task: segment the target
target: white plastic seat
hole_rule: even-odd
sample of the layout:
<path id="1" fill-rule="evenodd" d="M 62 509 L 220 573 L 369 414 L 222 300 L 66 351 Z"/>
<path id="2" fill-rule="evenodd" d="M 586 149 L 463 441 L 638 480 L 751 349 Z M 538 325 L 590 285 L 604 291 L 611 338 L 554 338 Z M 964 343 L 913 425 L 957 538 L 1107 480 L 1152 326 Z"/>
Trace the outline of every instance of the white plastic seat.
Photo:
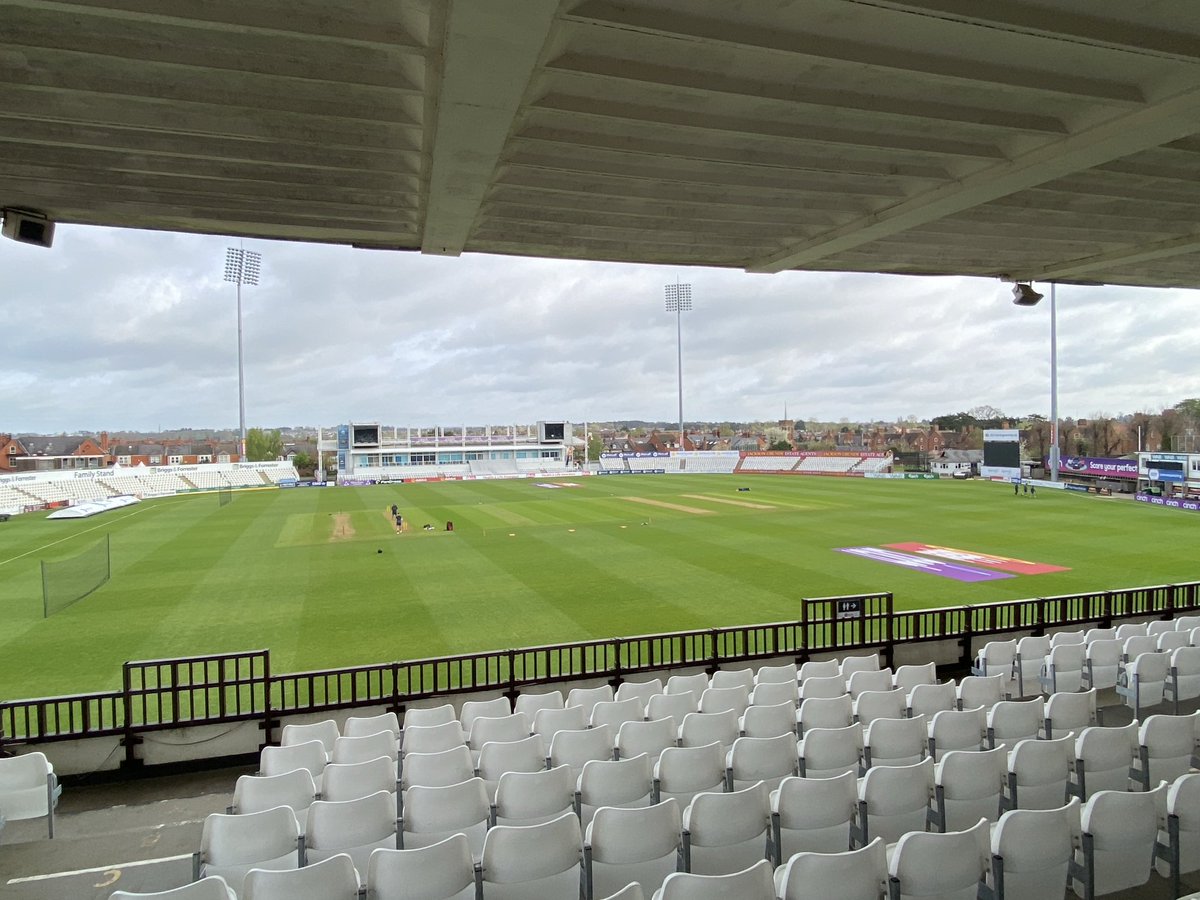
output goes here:
<path id="1" fill-rule="evenodd" d="M 894 687 L 903 691 L 908 695 L 913 689 L 919 685 L 929 686 L 937 684 L 936 664 L 932 661 L 921 665 L 903 665 L 896 668 L 892 679 Z"/>
<path id="2" fill-rule="evenodd" d="M 915 764 L 926 756 L 927 721 L 923 715 L 912 718 L 883 718 L 874 720 L 864 730 L 863 764 L 865 769 L 875 766 L 901 766 Z"/>
<path id="3" fill-rule="evenodd" d="M 515 713 L 507 716 L 497 717 L 478 717 L 474 719 L 467 736 L 467 743 L 472 752 L 473 758 L 477 761 L 484 745 L 488 743 L 510 743 L 528 739 L 532 733 L 528 717 L 521 713 Z"/>
<path id="4" fill-rule="evenodd" d="M 834 729 L 815 728 L 807 729 L 798 743 L 798 754 L 800 776 L 812 778 L 828 778 L 847 772 L 858 772 L 863 743 L 863 730 L 861 724 L 856 723 L 850 726 Z"/>
<path id="5" fill-rule="evenodd" d="M 681 843 L 682 820 L 679 806 L 673 798 L 649 807 L 631 808 L 604 807 L 598 810 L 586 828 L 583 847 L 585 898 L 604 896 L 631 882 L 637 883 L 645 895 L 657 890 L 668 875 L 676 870 Z"/>
<path id="6" fill-rule="evenodd" d="M 457 721 L 458 717 L 452 705 L 448 703 L 433 707 L 410 708 L 404 713 L 403 726 L 405 730 L 413 726 L 427 726 L 443 724 L 447 722 Z"/>
<path id="7" fill-rule="evenodd" d="M 1007 771 L 1007 751 L 1003 746 L 987 751 L 949 751 L 934 767 L 934 804 L 929 818 L 936 831 L 960 831 L 970 827 L 982 818 L 992 822 L 997 821 L 1001 813 L 1001 806 Z"/>
<path id="8" fill-rule="evenodd" d="M 509 772 L 500 777 L 492 810 L 492 824 L 497 825 L 529 825 L 540 824 L 556 818 L 565 812 L 575 813 L 574 797 L 576 781 L 567 765 L 531 773 Z"/>
<path id="9" fill-rule="evenodd" d="M 669 718 L 673 720 L 677 732 L 686 715 L 698 711 L 698 696 L 686 691 L 673 694 L 659 694 L 651 696 L 647 702 L 646 709 L 646 720 L 655 720 L 663 718 Z"/>
<path id="10" fill-rule="evenodd" d="M 878 654 L 871 654 L 864 656 L 852 656 L 843 658 L 839 665 L 839 672 L 844 679 L 849 679 L 853 673 L 863 671 L 876 671 L 880 669 Z"/>
<path id="11" fill-rule="evenodd" d="M 733 709 L 720 712 L 708 713 L 691 713 L 685 716 L 679 731 L 679 742 L 681 747 L 700 747 L 717 741 L 721 746 L 724 754 L 738 737 L 738 715 Z"/>
<path id="12" fill-rule="evenodd" d="M 1050 643 L 1051 649 L 1058 646 L 1065 645 L 1072 645 L 1076 644 L 1081 645 L 1086 642 L 1086 633 L 1081 630 L 1072 631 L 1056 632 L 1050 636 Z"/>
<path id="13" fill-rule="evenodd" d="M 971 668 L 972 675 L 980 677 L 1001 676 L 1006 683 L 1012 675 L 1017 649 L 1017 640 L 987 641 L 976 656 Z"/>
<path id="14" fill-rule="evenodd" d="M 280 806 L 263 811 L 239 815 L 213 814 L 207 816 L 203 824 L 199 851 L 193 856 L 193 876 L 198 878 L 214 875 L 222 877 L 237 895 L 241 897 L 243 880 L 250 869 L 293 869 L 298 867 L 301 859 L 298 828 L 295 816 L 288 807 Z"/>
<path id="15" fill-rule="evenodd" d="M 889 667 L 884 669 L 854 671 L 847 677 L 847 689 L 853 699 L 857 699 L 862 693 L 870 691 L 893 691 L 893 674 Z"/>
<path id="16" fill-rule="evenodd" d="M 1148 883 L 1153 869 L 1160 816 L 1165 816 L 1168 783 L 1162 782 L 1153 791 L 1141 792 L 1097 791 L 1083 806 L 1081 813 L 1081 847 L 1075 852 L 1076 864 L 1083 868 L 1080 876 L 1073 878 L 1073 889 L 1077 895 L 1086 899 L 1127 890 Z"/>
<path id="17" fill-rule="evenodd" d="M 646 754 L 655 759 L 664 748 L 677 746 L 677 730 L 672 718 L 664 718 L 653 721 L 639 721 L 623 723 L 617 733 L 615 743 L 617 759 L 622 759 Z"/>
<path id="18" fill-rule="evenodd" d="M 645 807 L 652 803 L 654 761 L 647 754 L 636 757 L 614 761 L 592 761 L 585 764 L 576 784 L 575 802 L 581 823 L 585 827 L 592 819 L 597 809 L 602 807 L 625 808 Z"/>
<path id="19" fill-rule="evenodd" d="M 351 857 L 347 854 L 338 854 L 324 860 L 298 869 L 282 871 L 278 870 L 252 869 L 246 876 L 243 889 L 237 893 L 240 900 L 357 900 L 359 889 L 359 874 Z"/>
<path id="20" fill-rule="evenodd" d="M 1188 716 L 1151 715 L 1141 723 L 1138 735 L 1138 754 L 1131 775 L 1137 779 L 1145 791 L 1162 780 L 1170 782 L 1189 771 L 1197 752 L 1197 739 L 1200 734 L 1200 711 Z"/>
<path id="21" fill-rule="evenodd" d="M 1091 642 L 1086 645 L 1082 686 L 1091 689 L 1103 689 L 1116 687 L 1120 667 L 1122 651 L 1122 642 L 1114 639 L 1102 639 Z"/>
<path id="22" fill-rule="evenodd" d="M 1008 680 L 1004 675 L 993 675 L 989 676 L 967 676 L 961 679 L 957 686 L 957 694 L 960 709 L 970 709 L 982 706 L 986 710 L 1005 699 L 1008 694 L 1007 688 Z"/>
<path id="23" fill-rule="evenodd" d="M 770 683 L 789 683 L 793 685 L 798 685 L 799 677 L 799 669 L 795 663 L 787 663 L 772 666 L 768 665 L 760 666 L 755 675 L 755 686 Z"/>
<path id="24" fill-rule="evenodd" d="M 400 820 L 398 848 L 411 850 L 438 844 L 455 834 L 462 834 L 467 840 L 471 854 L 476 858 L 480 856 L 485 833 L 491 821 L 491 806 L 486 787 L 482 779 L 476 777 L 457 784 L 438 787 L 413 786 L 406 794 L 403 815 Z"/>
<path id="25" fill-rule="evenodd" d="M 883 895 L 888 877 L 886 851 L 883 839 L 875 839 L 861 849 L 827 853 L 803 852 L 795 854 L 774 873 L 775 893 L 777 900 L 875 900 Z"/>
<path id="26" fill-rule="evenodd" d="M 886 843 L 893 843 L 907 832 L 925 830 L 930 801 L 934 798 L 934 762 L 927 758 L 914 765 L 897 767 L 873 767 L 859 780 L 857 822 L 854 838 L 856 843 L 863 845 L 877 837 L 882 837 Z"/>
<path id="27" fill-rule="evenodd" d="M 710 685 L 709 677 L 702 673 L 697 673 L 692 675 L 673 675 L 668 678 L 664 692 L 669 695 L 684 693 L 692 695 L 694 704 L 698 710 L 700 696 Z"/>
<path id="28" fill-rule="evenodd" d="M 1067 802 L 1071 766 L 1074 756 L 1074 736 L 1070 734 L 1056 740 L 1023 740 L 1016 743 L 1008 753 L 1007 764 L 1006 809 L 1053 809 L 1061 807 Z"/>
<path id="29" fill-rule="evenodd" d="M 1061 900 L 1067 891 L 1069 867 L 1073 857 L 1074 842 L 1080 827 L 1080 806 L 1078 798 L 1072 798 L 1070 802 L 1059 808 L 1043 810 L 1009 810 L 991 830 L 991 849 L 992 857 L 988 880 L 997 900 Z"/>
<path id="30" fill-rule="evenodd" d="M 469 732 L 474 719 L 484 717 L 493 718 L 506 716 L 512 714 L 513 710 L 508 699 L 504 697 L 497 697 L 490 700 L 482 701 L 468 701 L 464 702 L 459 714 L 459 721 L 462 727 L 464 734 Z"/>
<path id="31" fill-rule="evenodd" d="M 729 874 L 743 869 L 766 857 L 770 815 L 767 788 L 761 781 L 743 789 L 727 793 L 702 793 L 696 796 L 684 811 L 682 817 L 683 870 L 695 874 L 718 875 Z"/>
<path id="32" fill-rule="evenodd" d="M 1085 631 L 1085 643 L 1090 644 L 1096 641 L 1103 640 L 1116 640 L 1116 627 L 1111 628 L 1092 628 Z"/>
<path id="33" fill-rule="evenodd" d="M 854 715 L 853 702 L 847 692 L 833 697 L 811 697 L 802 701 L 796 714 L 796 727 L 799 735 L 803 736 L 804 732 L 812 728 L 843 728 L 852 724 Z"/>
<path id="34" fill-rule="evenodd" d="M 714 742 L 705 746 L 668 748 L 663 750 L 653 768 L 653 802 L 659 802 L 668 797 L 673 797 L 684 807 L 699 793 L 709 791 L 722 791 L 725 786 L 725 754 L 720 744 Z"/>
<path id="35" fill-rule="evenodd" d="M 398 760 L 398 749 L 395 737 L 389 730 L 356 737 L 339 737 L 335 742 L 330 758 L 331 763 L 342 764 L 361 763 L 381 757 L 386 757 L 393 761 Z"/>
<path id="36" fill-rule="evenodd" d="M 328 759 L 332 753 L 335 742 L 341 735 L 337 722 L 333 720 L 325 720 L 312 723 L 288 724 L 283 727 L 279 744 L 286 747 L 309 742 L 314 740 L 320 742 Z"/>
<path id="37" fill-rule="evenodd" d="M 1130 770 L 1138 751 L 1138 722 L 1132 721 L 1124 727 L 1091 727 L 1083 729 L 1076 737 L 1074 750 L 1075 762 L 1073 775 L 1076 785 L 1076 793 L 1084 802 L 1098 790 L 1129 790 Z"/>
<path id="38" fill-rule="evenodd" d="M 510 742 L 489 742 L 483 745 L 476 769 L 478 774 L 487 784 L 489 796 L 494 798 L 499 779 L 506 772 L 536 772 L 547 768 L 545 746 L 539 735 L 532 735 L 523 740 Z M 560 731 L 559 735 L 568 734 Z"/>
<path id="39" fill-rule="evenodd" d="M 856 720 L 865 726 L 877 719 L 886 718 L 900 719 L 907 716 L 907 699 L 902 691 L 896 690 L 866 691 L 853 700 L 853 709 Z"/>
<path id="40" fill-rule="evenodd" d="M 587 728 L 588 721 L 583 707 L 577 706 L 558 709 L 547 708 L 538 710 L 532 715 L 531 726 L 532 733 L 539 734 L 548 742 L 552 741 L 553 736 L 560 731 L 581 731 Z"/>
<path id="41" fill-rule="evenodd" d="M 1200 647 L 1184 646 L 1171 651 L 1167 681 L 1164 687 L 1164 696 L 1172 701 L 1174 714 L 1179 715 L 1179 701 L 1193 700 L 1200 696 Z"/>
<path id="42" fill-rule="evenodd" d="M 555 690 L 549 692 L 539 693 L 522 693 L 517 696 L 513 706 L 513 712 L 524 714 L 532 721 L 538 711 L 543 710 L 560 710 L 565 708 L 565 700 L 561 691 Z"/>
<path id="43" fill-rule="evenodd" d="M 1154 620 L 1146 623 L 1146 635 L 1156 637 L 1161 634 L 1176 630 L 1176 628 L 1174 620 Z"/>
<path id="44" fill-rule="evenodd" d="M 576 779 L 586 763 L 593 760 L 612 760 L 614 756 L 614 740 L 611 728 L 606 725 L 598 728 L 578 731 L 559 731 L 551 738 L 548 756 L 548 765 L 553 768 L 565 765 L 570 767 Z"/>
<path id="45" fill-rule="evenodd" d="M 811 698 L 831 698 L 840 696 L 848 693 L 845 677 L 839 674 L 828 676 L 818 676 L 812 677 L 800 683 L 799 697 L 801 701 Z"/>
<path id="46" fill-rule="evenodd" d="M 738 726 L 739 731 L 743 736 L 763 738 L 784 735 L 796 736 L 797 718 L 797 708 L 793 702 L 785 701 L 774 705 L 755 706 L 751 705 L 739 719 Z"/>
<path id="47" fill-rule="evenodd" d="M 285 806 L 291 809 L 296 817 L 300 834 L 305 832 L 308 808 L 317 797 L 316 789 L 310 773 L 303 768 L 292 771 L 270 776 L 243 775 L 238 778 L 235 786 L 232 803 L 226 812 L 237 815 L 259 812 L 279 806 Z"/>
<path id="48" fill-rule="evenodd" d="M 716 670 L 710 679 L 709 684 L 710 689 L 725 689 L 739 687 L 744 687 L 748 694 L 755 684 L 755 671 L 748 668 L 739 670 Z"/>
<path id="49" fill-rule="evenodd" d="M 480 871 L 483 896 L 489 900 L 558 900 L 578 897 L 581 879 L 582 838 L 578 820 L 572 812 L 548 822 L 531 826 L 496 826 L 489 830 L 485 839 Z"/>
<path id="50" fill-rule="evenodd" d="M 177 888 L 156 892 L 138 892 L 116 891 L 111 894 L 109 900 L 171 900 L 236 900 L 236 896 L 222 877 L 213 875 L 206 877 Z"/>
<path id="51" fill-rule="evenodd" d="M 1050 650 L 1050 638 L 1046 636 L 1026 636 L 1017 641 L 1017 652 L 1014 659 L 1013 670 L 1018 697 L 1027 697 L 1039 693 L 1039 675 L 1044 660 Z"/>
<path id="52" fill-rule="evenodd" d="M 980 706 L 972 709 L 939 711 L 929 720 L 927 733 L 929 753 L 938 762 L 947 751 L 964 750 L 974 751 L 981 749 L 986 733 L 986 719 L 984 707 Z"/>
<path id="53" fill-rule="evenodd" d="M 611 685 L 607 684 L 588 689 L 578 688 L 572 689 L 567 693 L 566 706 L 579 706 L 583 707 L 589 720 L 593 709 L 597 703 L 614 701 L 615 697 L 614 691 Z"/>
<path id="54" fill-rule="evenodd" d="M 773 838 L 772 843 L 777 860 L 785 861 L 798 852 L 837 853 L 849 848 L 851 828 L 857 809 L 857 777 L 853 771 L 829 778 L 786 778 L 770 796 Z"/>
<path id="55" fill-rule="evenodd" d="M 993 748 L 1000 744 L 1014 745 L 1018 741 L 1037 737 L 1044 724 L 1044 702 L 1041 696 L 1030 700 L 1020 701 L 1002 701 L 996 704 L 988 711 L 986 720 L 988 745 Z"/>
<path id="56" fill-rule="evenodd" d="M 400 737 L 400 727 L 397 715 L 393 712 L 388 711 L 374 716 L 348 717 L 342 727 L 342 735 L 348 737 L 359 737 L 385 731 L 391 733 L 398 746 Z"/>
<path id="57" fill-rule="evenodd" d="M 320 862 L 338 854 L 348 854 L 359 872 L 365 874 L 370 853 L 377 848 L 397 849 L 400 840 L 394 799 L 387 793 L 382 791 L 365 797 L 347 801 L 315 801 L 310 808 L 307 830 L 302 842 L 305 865 Z"/>
<path id="58" fill-rule="evenodd" d="M 811 660 L 803 663 L 799 669 L 798 680 L 801 684 L 814 677 L 828 677 L 841 675 L 841 666 L 837 659 L 815 661 Z"/>
<path id="59" fill-rule="evenodd" d="M 750 704 L 749 688 L 743 685 L 736 685 L 728 687 L 707 689 L 701 694 L 699 704 L 699 713 L 713 713 L 731 711 L 737 716 L 742 715 Z"/>
<path id="60" fill-rule="evenodd" d="M 602 701 L 595 704 L 590 717 L 590 727 L 595 728 L 602 725 L 608 725 L 615 735 L 625 722 L 644 722 L 644 705 L 637 697 L 620 701 Z"/>
<path id="61" fill-rule="evenodd" d="M 417 897 L 427 900 L 475 900 L 475 879 L 474 862 L 469 842 L 465 834 L 454 834 L 439 843 L 414 849 L 377 849 L 369 856 L 366 877 L 366 896 L 374 900 L 412 900 Z"/>
<path id="62" fill-rule="evenodd" d="M 260 753 L 259 771 L 261 775 L 268 776 L 281 774 L 298 769 L 305 769 L 311 776 L 318 792 L 321 788 L 321 777 L 328 760 L 324 747 L 319 741 L 309 741 L 304 743 L 282 747 L 264 747 Z"/>
<path id="63" fill-rule="evenodd" d="M 30 752 L 7 758 L 0 757 L 0 824 L 6 819 L 13 821 L 46 817 L 49 838 L 55 837 L 55 810 L 62 792 L 52 764 L 42 752 Z"/>
<path id="64" fill-rule="evenodd" d="M 469 749 L 461 744 L 448 750 L 432 753 L 410 753 L 405 756 L 400 778 L 402 792 L 415 785 L 435 787 L 459 783 L 475 776 L 475 768 Z"/>
<path id="65" fill-rule="evenodd" d="M 1058 738 L 1072 732 L 1077 734 L 1085 728 L 1097 725 L 1097 689 L 1090 690 L 1070 693 L 1061 692 L 1052 694 L 1046 701 L 1044 709 L 1045 720 L 1041 736 L 1048 738 Z"/>
<path id="66" fill-rule="evenodd" d="M 1194 629 L 1200 628 L 1200 615 L 1186 615 L 1175 618 L 1175 627 L 1177 631 L 1190 632 Z"/>
<path id="67" fill-rule="evenodd" d="M 1180 896 L 1180 876 L 1200 870 L 1200 774 L 1192 773 L 1178 777 L 1170 786 L 1166 794 L 1167 829 L 1160 828 L 1158 843 L 1167 848 L 1166 859 L 1159 857 L 1156 861 L 1156 867 L 1160 875 L 1173 878 L 1173 896 Z"/>
<path id="68" fill-rule="evenodd" d="M 466 738 L 461 725 L 457 720 L 436 725 L 406 727 L 403 736 L 403 749 L 406 756 L 415 753 L 436 753 L 466 745 Z"/>
<path id="69" fill-rule="evenodd" d="M 750 695 L 750 706 L 772 706 L 784 703 L 790 703 L 794 712 L 799 700 L 799 685 L 795 680 L 788 682 L 762 682 L 756 685 Z"/>
<path id="70" fill-rule="evenodd" d="M 1180 648 L 1186 647 L 1190 647 L 1190 634 L 1186 632 L 1170 631 L 1157 634 L 1157 642 L 1156 649 L 1160 652 L 1171 653 Z"/>
<path id="71" fill-rule="evenodd" d="M 766 860 L 762 860 L 742 871 L 724 875 L 703 875 L 684 872 L 673 873 L 664 880 L 663 885 L 653 896 L 653 900 L 732 900 L 775 900 L 771 866 Z"/>
<path id="72" fill-rule="evenodd" d="M 798 775 L 797 741 L 792 733 L 767 738 L 745 737 L 737 739 L 727 755 L 727 788 L 732 791 L 740 790 L 754 783 L 763 783 L 768 791 L 775 789 L 784 778 Z"/>
<path id="73" fill-rule="evenodd" d="M 646 900 L 647 896 L 639 883 L 634 882 L 627 885 L 620 890 L 599 900 Z"/>
<path id="74" fill-rule="evenodd" d="M 1116 638 L 1123 641 L 1130 637 L 1147 635 L 1147 623 L 1125 623 L 1116 627 Z"/>
<path id="75" fill-rule="evenodd" d="M 636 698 L 642 702 L 643 714 L 650 697 L 664 692 L 664 686 L 661 679 L 656 678 L 648 681 L 640 682 L 625 681 L 618 686 L 614 698 L 619 701 Z"/>
<path id="76" fill-rule="evenodd" d="M 930 719 L 938 712 L 958 710 L 956 686 L 952 681 L 938 684 L 917 684 L 908 693 L 906 701 L 909 717 L 923 715 Z"/>
<path id="77" fill-rule="evenodd" d="M 381 791 L 394 795 L 397 790 L 397 767 L 395 761 L 387 757 L 378 757 L 364 762 L 347 764 L 331 763 L 324 771 L 321 799 L 337 801 L 356 799 Z"/>
<path id="78" fill-rule="evenodd" d="M 1134 635 L 1124 639 L 1122 646 L 1121 661 L 1125 664 L 1144 653 L 1157 653 L 1157 638 L 1147 635 Z"/>
<path id="79" fill-rule="evenodd" d="M 1141 719 L 1143 711 L 1163 703 L 1170 661 L 1166 654 L 1155 652 L 1140 653 L 1139 655 L 1126 664 L 1116 688 L 1118 694 L 1123 698 L 1124 704 L 1132 709 L 1135 718 Z"/>
<path id="80" fill-rule="evenodd" d="M 895 883 L 891 897 L 895 900 L 908 900 L 918 898 L 936 898 L 940 900 L 976 900 L 980 883 L 985 878 L 990 862 L 989 823 L 981 821 L 970 829 L 940 833 L 924 833 L 916 831 L 901 836 L 889 855 L 889 881 Z"/>
<path id="81" fill-rule="evenodd" d="M 1078 691 L 1082 686 L 1086 647 L 1082 642 L 1053 646 L 1045 658 L 1039 677 L 1042 693 L 1047 694 Z"/>

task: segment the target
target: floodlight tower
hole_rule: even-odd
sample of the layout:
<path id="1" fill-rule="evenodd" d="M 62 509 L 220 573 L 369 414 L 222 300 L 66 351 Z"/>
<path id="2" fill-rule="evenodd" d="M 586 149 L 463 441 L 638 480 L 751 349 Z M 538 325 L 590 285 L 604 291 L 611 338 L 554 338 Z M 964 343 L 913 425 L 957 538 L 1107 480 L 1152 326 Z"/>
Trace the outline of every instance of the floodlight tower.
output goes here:
<path id="1" fill-rule="evenodd" d="M 1058 386 L 1056 292 L 1056 282 L 1050 283 L 1050 369 L 1051 431 L 1050 464 L 1051 480 L 1056 483 L 1059 479 L 1061 454 L 1059 438 L 1058 401 Z M 1033 289 L 1031 284 L 1019 282 L 1013 286 L 1014 305 L 1029 307 L 1034 306 L 1045 296 Z"/>
<path id="2" fill-rule="evenodd" d="M 246 452 L 247 431 L 245 417 L 243 344 L 241 288 L 243 284 L 250 285 L 258 285 L 261 266 L 261 253 L 246 250 L 240 248 L 227 248 L 224 275 L 224 280 L 235 283 L 237 296 L 237 331 L 239 398 L 239 458 L 244 461 Z"/>
<path id="3" fill-rule="evenodd" d="M 681 341 L 681 313 L 692 309 L 691 284 L 682 284 L 677 281 L 674 285 L 665 285 L 665 293 L 666 311 L 675 313 L 677 318 L 677 353 L 678 377 L 679 451 L 683 450 L 684 421 L 683 412 L 682 346 Z"/>

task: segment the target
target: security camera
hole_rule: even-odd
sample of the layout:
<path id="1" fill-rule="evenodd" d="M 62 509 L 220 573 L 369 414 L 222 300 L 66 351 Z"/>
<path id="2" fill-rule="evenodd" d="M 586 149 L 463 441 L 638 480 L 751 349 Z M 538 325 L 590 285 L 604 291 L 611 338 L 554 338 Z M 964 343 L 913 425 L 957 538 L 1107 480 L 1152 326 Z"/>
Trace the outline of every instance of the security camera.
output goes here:
<path id="1" fill-rule="evenodd" d="M 0 231 L 4 237 L 20 242 L 49 248 L 52 245 L 55 225 L 46 215 L 32 210 L 3 209 L 3 225 Z"/>

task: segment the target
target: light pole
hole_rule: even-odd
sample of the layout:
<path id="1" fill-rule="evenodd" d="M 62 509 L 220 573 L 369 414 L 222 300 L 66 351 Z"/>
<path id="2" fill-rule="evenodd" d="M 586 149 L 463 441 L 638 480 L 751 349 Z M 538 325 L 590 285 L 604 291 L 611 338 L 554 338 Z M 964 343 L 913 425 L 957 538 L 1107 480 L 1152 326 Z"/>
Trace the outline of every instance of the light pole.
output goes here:
<path id="1" fill-rule="evenodd" d="M 677 281 L 674 285 L 665 285 L 666 311 L 675 313 L 677 320 L 677 347 L 678 383 L 679 451 L 683 450 L 684 421 L 683 412 L 682 346 L 681 339 L 681 313 L 692 309 L 691 291 L 691 284 L 682 284 Z"/>
<path id="2" fill-rule="evenodd" d="M 250 285 L 258 285 L 261 263 L 261 254 L 239 248 L 227 248 L 224 276 L 226 281 L 235 283 L 237 296 L 238 379 L 239 383 L 239 459 L 245 461 L 247 433 L 245 415 L 243 343 L 241 288 L 243 284 Z"/>
<path id="3" fill-rule="evenodd" d="M 1056 316 L 1056 283 L 1051 281 L 1050 290 L 1050 357 L 1051 379 L 1051 435 L 1050 458 L 1051 481 L 1055 482 L 1059 481 L 1060 459 L 1059 428 L 1057 394 L 1057 339 Z M 1016 283 L 1013 288 L 1014 305 L 1029 307 L 1035 306 L 1044 296 L 1033 289 L 1030 283 Z"/>

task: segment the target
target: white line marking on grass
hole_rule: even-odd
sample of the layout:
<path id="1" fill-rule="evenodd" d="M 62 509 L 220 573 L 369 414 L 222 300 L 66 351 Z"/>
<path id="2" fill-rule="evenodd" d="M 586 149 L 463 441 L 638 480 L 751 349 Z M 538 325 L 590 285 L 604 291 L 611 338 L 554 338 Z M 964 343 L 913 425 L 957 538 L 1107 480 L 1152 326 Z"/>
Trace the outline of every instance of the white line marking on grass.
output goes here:
<path id="1" fill-rule="evenodd" d="M 32 549 L 16 556 L 0 561 L 0 566 L 16 561 L 26 556 L 43 551 L 49 548 L 89 533 L 117 521 L 121 521 L 144 511 L 141 507 L 116 519 L 109 519 L 83 531 L 77 532 L 66 537 Z"/>
<path id="2" fill-rule="evenodd" d="M 168 857 L 128 862 L 69 871 L 14 878 L 7 881 L 8 885 L 49 880 L 87 874 L 92 874 L 169 862 L 173 862 L 192 858 L 193 854 L 187 853 Z"/>

